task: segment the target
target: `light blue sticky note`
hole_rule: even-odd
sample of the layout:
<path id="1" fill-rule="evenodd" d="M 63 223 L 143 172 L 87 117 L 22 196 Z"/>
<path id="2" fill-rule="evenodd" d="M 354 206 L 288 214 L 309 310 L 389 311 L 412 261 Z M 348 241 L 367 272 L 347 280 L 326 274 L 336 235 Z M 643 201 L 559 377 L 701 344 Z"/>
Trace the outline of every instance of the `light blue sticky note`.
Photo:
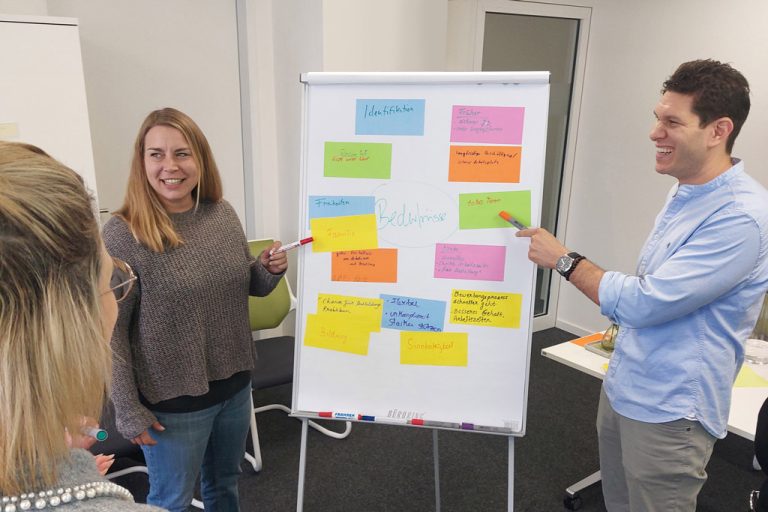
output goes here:
<path id="1" fill-rule="evenodd" d="M 416 331 L 439 332 L 443 331 L 446 306 L 446 302 L 413 297 L 380 294 L 380 298 L 384 301 L 381 327 L 406 331 Z"/>
<path id="2" fill-rule="evenodd" d="M 309 218 L 320 218 L 370 214 L 374 214 L 375 202 L 375 196 L 309 196 L 308 204 L 309 208 Z"/>
<path id="3" fill-rule="evenodd" d="M 421 136 L 424 132 L 425 99 L 356 99 L 356 118 L 355 135 L 414 135 Z"/>

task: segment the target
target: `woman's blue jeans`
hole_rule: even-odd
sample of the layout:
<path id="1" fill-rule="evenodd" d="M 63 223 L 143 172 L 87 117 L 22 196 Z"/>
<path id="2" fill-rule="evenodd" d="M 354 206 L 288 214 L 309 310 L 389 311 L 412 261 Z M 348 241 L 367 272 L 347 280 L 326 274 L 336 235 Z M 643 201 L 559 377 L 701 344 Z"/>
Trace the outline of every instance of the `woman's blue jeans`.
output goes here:
<path id="1" fill-rule="evenodd" d="M 157 419 L 166 428 L 162 433 L 151 429 L 151 435 L 158 443 L 153 446 L 142 446 L 149 473 L 150 488 L 147 503 L 175 512 L 186 512 L 193 498 L 194 486 L 199 473 L 201 477 L 201 492 L 206 511 L 239 511 L 239 501 L 237 484 L 244 455 L 251 414 L 250 386 L 246 386 L 230 399 L 203 410 L 187 413 L 169 413 L 155 412 Z"/>

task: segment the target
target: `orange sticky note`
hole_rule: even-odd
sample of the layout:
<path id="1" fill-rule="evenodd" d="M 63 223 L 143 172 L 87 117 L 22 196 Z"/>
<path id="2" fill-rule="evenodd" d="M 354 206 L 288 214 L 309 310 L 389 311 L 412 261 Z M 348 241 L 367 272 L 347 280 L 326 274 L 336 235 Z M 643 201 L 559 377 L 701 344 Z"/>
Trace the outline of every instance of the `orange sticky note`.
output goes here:
<path id="1" fill-rule="evenodd" d="M 520 165 L 522 148 L 518 146 L 450 146 L 449 171 L 448 182 L 487 182 L 520 183 Z"/>
<path id="2" fill-rule="evenodd" d="M 377 249 L 333 252 L 331 262 L 331 281 L 358 282 L 378 282 L 393 283 L 397 282 L 397 249 L 391 248 L 381 248 Z"/>

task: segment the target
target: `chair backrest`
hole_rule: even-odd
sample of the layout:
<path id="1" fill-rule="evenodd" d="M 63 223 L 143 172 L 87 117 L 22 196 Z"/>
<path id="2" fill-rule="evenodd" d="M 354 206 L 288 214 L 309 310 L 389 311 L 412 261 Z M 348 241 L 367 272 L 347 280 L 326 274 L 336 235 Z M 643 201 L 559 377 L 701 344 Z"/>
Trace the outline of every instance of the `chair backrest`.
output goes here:
<path id="1" fill-rule="evenodd" d="M 265 297 L 249 297 L 249 315 L 251 331 L 274 328 L 280 325 L 283 320 L 291 310 L 295 309 L 296 299 L 291 290 L 285 275 L 272 292 Z M 258 258 L 262 251 L 273 243 L 273 239 L 262 239 L 258 240 L 252 240 L 248 242 L 251 253 Z"/>

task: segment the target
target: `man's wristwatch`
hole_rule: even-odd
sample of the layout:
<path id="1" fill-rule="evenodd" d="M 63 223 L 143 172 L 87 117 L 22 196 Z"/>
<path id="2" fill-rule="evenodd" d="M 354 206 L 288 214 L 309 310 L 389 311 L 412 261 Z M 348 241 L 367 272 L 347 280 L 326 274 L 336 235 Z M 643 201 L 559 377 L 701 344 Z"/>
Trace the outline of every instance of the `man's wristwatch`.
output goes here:
<path id="1" fill-rule="evenodd" d="M 562 256 L 557 260 L 555 268 L 568 282 L 572 273 L 581 260 L 585 259 L 585 257 L 575 252 L 571 252 Z"/>

